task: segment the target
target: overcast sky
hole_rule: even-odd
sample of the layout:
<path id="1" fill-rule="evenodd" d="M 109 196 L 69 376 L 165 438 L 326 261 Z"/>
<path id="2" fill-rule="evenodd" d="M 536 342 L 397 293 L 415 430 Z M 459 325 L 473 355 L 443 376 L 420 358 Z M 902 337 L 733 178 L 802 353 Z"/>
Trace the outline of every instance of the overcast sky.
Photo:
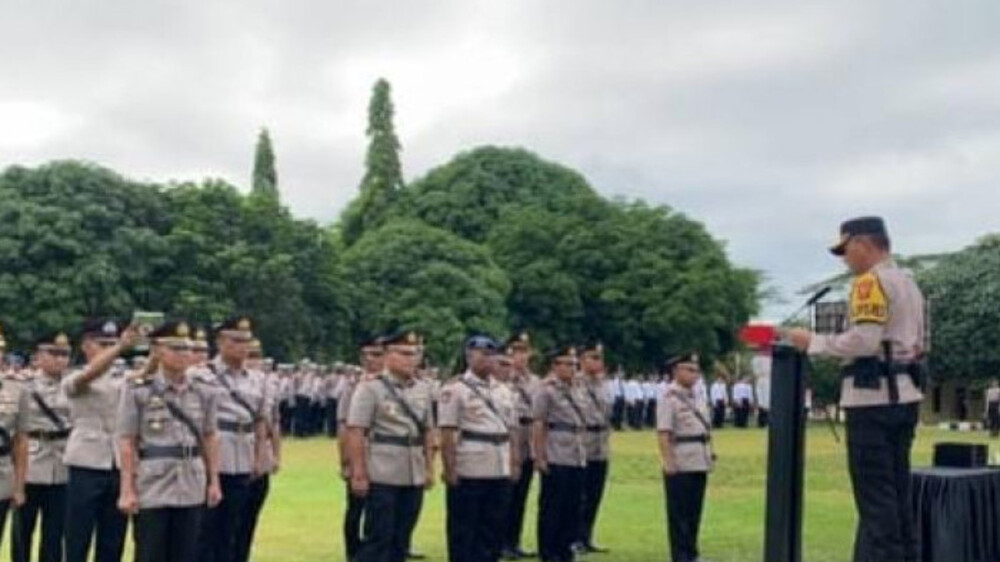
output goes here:
<path id="1" fill-rule="evenodd" d="M 269 126 L 275 142 L 282 195 L 297 215 L 330 222 L 356 192 L 364 153 L 365 110 L 372 83 L 381 75 L 391 80 L 407 178 L 413 179 L 462 150 L 481 144 L 520 145 L 583 172 L 598 192 L 667 204 L 703 222 L 726 243 L 735 262 L 766 271 L 790 299 L 796 289 L 840 268 L 824 251 L 845 216 L 874 213 L 886 216 L 900 253 L 912 254 L 961 248 L 985 232 L 1000 230 L 1000 1 L 959 1 L 722 2 L 533 0 L 255 2 L 247 1 L 39 1 L 5 3 L 0 21 L 0 165 L 41 163 L 56 158 L 80 158 L 101 163 L 132 177 L 159 181 L 222 177 L 243 187 L 249 183 L 254 138 L 260 126 Z"/>

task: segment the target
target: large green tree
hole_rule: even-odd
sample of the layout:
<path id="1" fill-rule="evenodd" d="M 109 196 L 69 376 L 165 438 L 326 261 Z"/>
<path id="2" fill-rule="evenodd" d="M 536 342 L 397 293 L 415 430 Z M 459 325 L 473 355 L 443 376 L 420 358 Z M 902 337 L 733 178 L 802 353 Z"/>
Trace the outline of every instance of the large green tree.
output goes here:
<path id="1" fill-rule="evenodd" d="M 379 79 L 374 86 L 368 110 L 368 125 L 366 133 L 369 140 L 365 161 L 365 173 L 362 179 L 358 198 L 347 207 L 342 220 L 342 235 L 348 244 L 354 243 L 365 231 L 375 229 L 386 222 L 388 213 L 404 186 L 400 155 L 401 145 L 395 131 L 394 122 L 394 109 L 391 97 L 391 86 L 387 80 Z"/>
<path id="2" fill-rule="evenodd" d="M 275 160 L 275 155 L 269 132 L 265 127 L 259 133 L 255 151 L 251 192 L 256 195 L 271 199 L 275 202 L 280 200 L 278 185 L 278 178 Z"/>
<path id="3" fill-rule="evenodd" d="M 994 234 L 983 238 L 975 244 L 961 251 L 940 258 L 934 267 L 918 273 L 917 279 L 930 303 L 931 333 L 932 337 L 929 355 L 932 376 L 938 380 L 952 378 L 967 380 L 983 380 L 997 377 L 1000 372 L 1000 300 L 1000 235 Z"/>

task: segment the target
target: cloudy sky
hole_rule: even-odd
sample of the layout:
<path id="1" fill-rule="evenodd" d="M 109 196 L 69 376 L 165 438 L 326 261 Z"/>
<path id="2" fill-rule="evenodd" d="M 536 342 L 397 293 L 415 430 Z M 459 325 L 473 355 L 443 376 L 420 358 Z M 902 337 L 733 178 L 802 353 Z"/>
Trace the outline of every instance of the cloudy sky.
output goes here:
<path id="1" fill-rule="evenodd" d="M 582 171 L 600 193 L 669 205 L 701 221 L 728 244 L 734 261 L 764 270 L 785 294 L 840 268 L 824 251 L 842 217 L 871 213 L 886 215 L 900 252 L 912 254 L 961 248 L 985 232 L 1000 230 L 1000 1 L 939 1 L 745 2 L 526 0 L 260 2 L 244 0 L 202 2 L 42 0 L 6 3 L 0 23 L 0 165 L 40 163 L 60 157 L 97 161 L 135 178 L 156 180 L 222 177 L 242 186 L 249 182 L 254 137 L 262 124 L 270 127 L 276 146 L 282 195 L 297 215 L 330 222 L 355 193 L 363 162 L 365 109 L 372 82 L 381 75 L 392 81 L 407 178 L 415 178 L 459 151 L 480 144 L 520 145 Z"/>

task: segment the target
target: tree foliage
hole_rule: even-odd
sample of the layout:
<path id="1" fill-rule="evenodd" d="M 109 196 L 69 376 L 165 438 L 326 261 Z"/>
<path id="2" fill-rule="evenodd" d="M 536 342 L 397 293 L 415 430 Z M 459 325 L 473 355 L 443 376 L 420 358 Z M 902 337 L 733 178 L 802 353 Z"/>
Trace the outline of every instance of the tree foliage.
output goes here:
<path id="1" fill-rule="evenodd" d="M 278 186 L 278 179 L 275 161 L 275 156 L 269 132 L 265 127 L 260 131 L 256 145 L 252 181 L 252 194 L 271 199 L 275 202 L 279 201 L 280 197 Z"/>

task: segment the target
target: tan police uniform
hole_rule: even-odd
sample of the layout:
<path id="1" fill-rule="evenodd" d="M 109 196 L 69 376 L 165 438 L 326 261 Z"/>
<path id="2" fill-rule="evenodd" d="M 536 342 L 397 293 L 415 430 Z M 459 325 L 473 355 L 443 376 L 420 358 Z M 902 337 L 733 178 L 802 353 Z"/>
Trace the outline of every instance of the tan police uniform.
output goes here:
<path id="1" fill-rule="evenodd" d="M 521 549 L 521 541 L 525 510 L 534 471 L 534 455 L 532 449 L 532 436 L 533 410 L 532 397 L 536 392 L 540 383 L 539 377 L 531 372 L 518 373 L 514 372 L 509 384 L 513 397 L 516 420 L 516 424 L 512 431 L 518 448 L 518 457 L 521 462 L 520 474 L 512 489 L 507 518 L 504 527 L 502 540 L 504 553 L 510 557 L 526 557 L 530 554 Z"/>
<path id="2" fill-rule="evenodd" d="M 580 527 L 577 538 L 577 549 L 590 552 L 605 552 L 606 549 L 596 546 L 593 540 L 594 529 L 603 495 L 608 473 L 610 449 L 612 399 L 603 378 L 582 375 L 579 384 L 585 396 L 581 405 L 587 425 L 584 439 L 587 459 L 584 477 Z M 599 345 L 594 349 L 603 354 L 603 349 Z"/>
<path id="3" fill-rule="evenodd" d="M 21 431 L 24 425 L 22 412 L 20 409 L 22 386 L 5 379 L 0 382 L 0 529 L 2 529 L 7 517 L 14 489 L 14 467 L 15 463 L 13 442 L 17 433 Z"/>
<path id="4" fill-rule="evenodd" d="M 492 379 L 484 380 L 467 371 L 459 379 L 447 383 L 442 389 L 439 410 L 439 427 L 458 429 L 458 438 L 456 456 L 456 470 L 461 479 L 508 479 L 511 475 L 511 433 L 517 426 L 516 412 L 512 394 L 506 386 Z"/>

